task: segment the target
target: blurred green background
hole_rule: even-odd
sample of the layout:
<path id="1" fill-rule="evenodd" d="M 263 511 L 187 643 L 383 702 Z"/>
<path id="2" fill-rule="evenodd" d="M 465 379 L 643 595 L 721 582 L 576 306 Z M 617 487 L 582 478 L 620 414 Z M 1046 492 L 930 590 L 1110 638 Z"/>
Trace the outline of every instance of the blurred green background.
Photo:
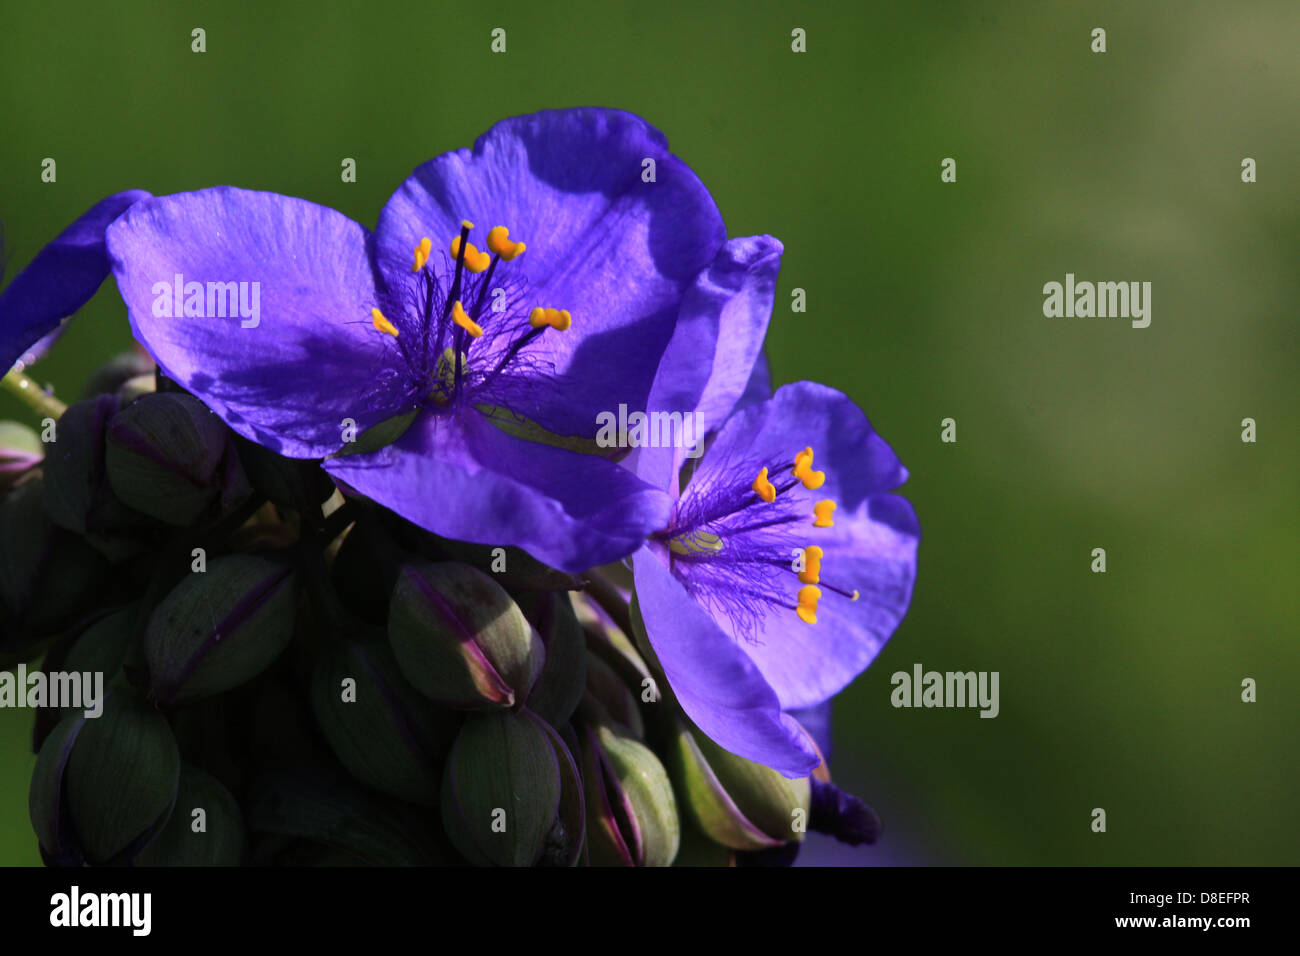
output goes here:
<path id="1" fill-rule="evenodd" d="M 733 236 L 769 231 L 787 245 L 768 347 L 777 382 L 814 378 L 850 392 L 905 461 L 924 534 L 914 606 L 892 643 L 837 703 L 835 777 L 876 804 L 887 824 L 882 845 L 809 860 L 978 864 L 1279 864 L 1300 862 L 1297 604 L 1297 298 L 1300 291 L 1300 6 L 1294 3 L 818 3 L 764 2 L 232 3 L 8 4 L 0 37 L 0 205 L 14 271 L 96 199 L 131 186 L 166 193 L 227 183 L 308 197 L 372 227 L 382 203 L 417 163 L 469 143 L 498 118 L 548 107 L 608 104 L 648 117 L 713 191 Z M 92 368 L 130 341 L 123 308 L 110 280 L 35 376 L 73 397 Z M 1001 715 L 988 721 L 972 710 L 892 709 L 890 674 L 919 662 L 927 669 L 1000 671 Z M 1153 324 L 1141 331 L 1122 320 L 1044 318 L 1041 287 L 1070 271 L 1082 279 L 1152 281 Z M 39 862 L 27 817 L 29 711 L 0 711 L 0 864 Z M 489 53 L 491 28 L 507 29 L 508 53 Z M 1091 548 L 1107 549 L 1108 573 L 1090 573 Z M 1258 420 L 1258 443 L 1241 443 L 1242 417 Z M 1106 808 L 1109 832 L 1091 833 L 1091 808 Z M 0 396 L 0 418 L 29 418 L 13 400 Z M 1240 702 L 1242 678 L 1258 680 L 1258 703 Z M 940 443 L 941 419 L 956 419 L 958 443 Z M 957 183 L 940 183 L 942 158 L 957 159 Z M 340 182 L 342 158 L 357 159 L 358 182 Z M 1107 29 L 1107 53 L 1090 52 L 1092 28 Z M 57 159 L 57 183 L 40 182 L 42 158 Z M 207 30 L 207 53 L 190 52 L 192 28 Z M 1240 162 L 1257 160 L 1258 183 L 1241 183 Z M 807 30 L 807 53 L 791 52 L 792 28 Z M 793 288 L 807 290 L 807 313 L 791 313 Z"/>

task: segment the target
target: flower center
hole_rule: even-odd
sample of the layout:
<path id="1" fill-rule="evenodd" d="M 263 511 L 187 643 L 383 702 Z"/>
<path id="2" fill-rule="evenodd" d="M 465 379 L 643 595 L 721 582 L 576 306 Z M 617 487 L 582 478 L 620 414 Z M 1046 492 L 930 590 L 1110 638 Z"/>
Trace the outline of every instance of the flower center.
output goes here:
<path id="1" fill-rule="evenodd" d="M 468 240 L 474 223 L 462 220 L 460 232 L 449 242 L 450 259 L 440 274 L 431 267 L 432 241 L 425 236 L 413 250 L 413 282 L 388 292 L 370 314 L 373 328 L 392 339 L 409 374 L 403 386 L 410 391 L 413 403 L 445 410 L 466 392 L 483 390 L 519 359 L 521 352 L 548 329 L 563 333 L 573 324 L 569 311 L 538 307 L 527 310 L 509 304 L 522 298 L 520 286 L 505 279 L 493 285 L 500 263 L 509 263 L 524 253 L 526 243 L 511 240 L 506 226 L 496 226 L 487 233 L 487 251 L 480 251 Z"/>
<path id="2" fill-rule="evenodd" d="M 807 624 L 815 624 L 822 591 L 856 602 L 860 592 L 831 583 L 822 575 L 824 548 L 809 542 L 809 529 L 833 528 L 834 499 L 815 500 L 807 493 L 823 487 L 826 473 L 813 470 L 813 449 L 805 448 L 790 461 L 757 467 L 752 461 L 716 468 L 706 480 L 690 482 L 680 501 L 672 525 L 654 536 L 668 546 L 675 573 L 696 598 L 731 616 L 738 632 L 755 632 L 768 605 L 792 611 Z"/>

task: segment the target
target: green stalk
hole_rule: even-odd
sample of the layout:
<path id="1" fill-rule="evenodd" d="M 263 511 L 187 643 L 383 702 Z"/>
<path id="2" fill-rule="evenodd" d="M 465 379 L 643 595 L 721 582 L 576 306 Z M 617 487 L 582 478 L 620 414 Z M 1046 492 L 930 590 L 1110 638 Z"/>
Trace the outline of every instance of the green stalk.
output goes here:
<path id="1" fill-rule="evenodd" d="M 32 379 L 19 370 L 15 369 L 4 375 L 0 382 L 0 387 L 16 397 L 43 418 L 48 417 L 57 420 L 66 410 L 67 406 L 53 395 L 48 394 Z"/>

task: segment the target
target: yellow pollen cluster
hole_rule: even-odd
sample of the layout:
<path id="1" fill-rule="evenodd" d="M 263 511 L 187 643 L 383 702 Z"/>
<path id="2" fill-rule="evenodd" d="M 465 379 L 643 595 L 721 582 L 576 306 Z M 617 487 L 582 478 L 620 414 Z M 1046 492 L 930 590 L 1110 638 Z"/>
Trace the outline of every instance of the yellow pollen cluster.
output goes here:
<path id="1" fill-rule="evenodd" d="M 464 265 L 467 270 L 474 273 L 482 273 L 488 268 L 491 262 L 491 257 L 485 252 L 480 252 L 472 243 L 466 242 L 465 246 Z M 451 240 L 450 251 L 453 259 L 459 259 L 461 251 L 461 239 L 459 235 Z"/>
<path id="2" fill-rule="evenodd" d="M 378 308 L 372 308 L 371 312 L 373 325 L 376 330 L 389 335 L 395 338 L 399 336 L 399 331 L 390 320 L 388 320 Z"/>
<path id="3" fill-rule="evenodd" d="M 495 255 L 506 261 L 511 261 L 523 253 L 527 247 L 523 241 L 518 242 L 512 241 L 508 238 L 508 228 L 504 226 L 495 226 L 489 232 L 487 242 L 488 249 Z"/>
<path id="4" fill-rule="evenodd" d="M 798 603 L 796 612 L 800 619 L 809 624 L 816 624 L 817 619 L 816 615 L 818 603 L 821 596 L 821 590 L 813 584 L 807 584 L 798 591 Z"/>
<path id="5" fill-rule="evenodd" d="M 833 526 L 833 515 L 837 506 L 835 501 L 830 499 L 818 501 L 814 505 L 814 527 L 823 528 L 829 528 Z"/>
<path id="6" fill-rule="evenodd" d="M 529 321 L 532 328 L 550 327 L 558 331 L 565 331 L 571 327 L 571 314 L 566 310 L 560 310 L 538 307 L 531 310 Z"/>
<path id="7" fill-rule="evenodd" d="M 414 262 L 412 272 L 419 272 L 427 262 L 431 253 L 432 245 L 431 241 L 428 237 L 424 237 L 417 246 L 414 251 Z"/>
<path id="8" fill-rule="evenodd" d="M 800 582 L 807 585 L 814 585 L 820 582 L 820 566 L 824 553 L 820 547 L 813 545 L 804 548 L 804 571 L 797 572 Z"/>
<path id="9" fill-rule="evenodd" d="M 825 473 L 820 471 L 812 471 L 813 451 L 811 447 L 807 447 L 796 456 L 793 472 L 794 476 L 800 480 L 806 489 L 815 490 L 821 487 L 825 480 Z"/>
<path id="10" fill-rule="evenodd" d="M 774 502 L 776 495 L 776 489 L 768 478 L 768 467 L 763 467 L 754 481 L 751 486 L 755 493 L 765 502 L 769 503 Z"/>
<path id="11" fill-rule="evenodd" d="M 458 299 L 454 304 L 452 314 L 452 318 L 455 324 L 468 332 L 471 337 L 476 338 L 480 337 L 483 333 L 482 327 L 472 320 L 464 310 L 461 302 Z"/>

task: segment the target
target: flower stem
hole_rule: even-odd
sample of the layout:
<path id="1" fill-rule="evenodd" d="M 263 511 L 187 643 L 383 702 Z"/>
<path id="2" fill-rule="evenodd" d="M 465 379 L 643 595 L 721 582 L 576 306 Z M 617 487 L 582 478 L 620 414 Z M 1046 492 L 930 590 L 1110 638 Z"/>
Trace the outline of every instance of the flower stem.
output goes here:
<path id="1" fill-rule="evenodd" d="M 39 415 L 56 419 L 62 416 L 67 406 L 53 395 L 48 394 L 32 379 L 15 368 L 0 378 L 0 387 L 16 397 Z"/>

